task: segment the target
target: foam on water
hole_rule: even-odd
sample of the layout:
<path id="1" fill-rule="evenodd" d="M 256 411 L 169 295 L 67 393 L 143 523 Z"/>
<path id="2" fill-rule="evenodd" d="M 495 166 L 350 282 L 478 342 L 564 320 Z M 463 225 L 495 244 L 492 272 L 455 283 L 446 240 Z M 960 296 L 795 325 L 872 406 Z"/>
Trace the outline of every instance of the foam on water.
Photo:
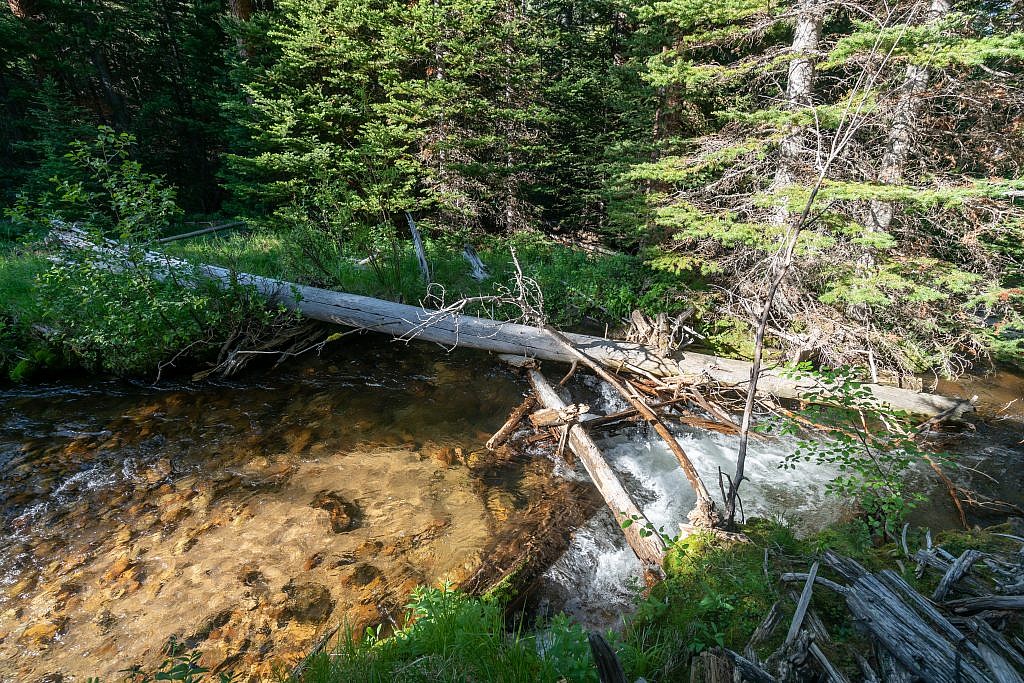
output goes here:
<path id="1" fill-rule="evenodd" d="M 545 574 L 545 589 L 559 597 L 562 603 L 553 607 L 567 611 L 589 627 L 615 626 L 621 612 L 628 607 L 636 585 L 641 582 L 641 568 L 607 509 L 603 511 L 576 533 L 569 549 Z M 838 474 L 833 468 L 803 462 L 797 470 L 784 470 L 779 467 L 797 446 L 793 437 L 774 437 L 770 439 L 752 439 L 747 450 L 746 480 L 741 491 L 744 515 L 788 520 L 801 529 L 814 530 L 840 518 L 844 508 L 826 495 L 825 485 Z M 675 536 L 697 499 L 670 449 L 651 431 L 642 427 L 625 430 L 599 441 L 600 448 L 626 488 L 651 522 L 670 536 Z M 675 429 L 676 437 L 713 493 L 718 490 L 719 469 L 732 475 L 739 438 L 692 428 Z M 613 412 L 620 399 L 615 395 L 611 405 L 601 408 Z"/>

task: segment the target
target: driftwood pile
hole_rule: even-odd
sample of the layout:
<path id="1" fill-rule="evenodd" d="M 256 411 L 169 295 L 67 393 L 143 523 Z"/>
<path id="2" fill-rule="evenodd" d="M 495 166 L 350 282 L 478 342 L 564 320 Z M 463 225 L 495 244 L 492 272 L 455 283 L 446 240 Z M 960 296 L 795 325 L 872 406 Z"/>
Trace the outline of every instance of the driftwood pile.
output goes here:
<path id="1" fill-rule="evenodd" d="M 917 561 L 916 576 L 921 579 L 928 572 L 941 579 L 931 595 L 923 595 L 894 570 L 871 572 L 853 560 L 828 551 L 805 573 L 783 574 L 783 582 L 804 582 L 793 618 L 781 646 L 762 662 L 755 650 L 771 638 L 783 620 L 780 602 L 775 605 L 753 635 L 743 654 L 723 649 L 707 651 L 693 661 L 690 683 L 713 683 L 737 680 L 762 682 L 823 680 L 838 683 L 847 681 L 965 683 L 1024 683 L 1024 642 L 1017 633 L 1024 608 L 1024 547 L 1016 553 L 998 553 L 967 550 L 957 557 L 939 547 L 932 547 L 929 533 L 926 547 L 911 555 L 903 542 L 908 561 Z M 852 623 L 870 645 L 872 652 L 848 651 L 847 661 L 856 662 L 856 673 L 845 672 L 824 653 L 837 649 L 810 602 L 815 586 L 835 593 L 843 598 Z M 818 571 L 824 567 L 837 578 L 828 579 Z M 1024 538 L 1008 537 L 1023 544 Z"/>

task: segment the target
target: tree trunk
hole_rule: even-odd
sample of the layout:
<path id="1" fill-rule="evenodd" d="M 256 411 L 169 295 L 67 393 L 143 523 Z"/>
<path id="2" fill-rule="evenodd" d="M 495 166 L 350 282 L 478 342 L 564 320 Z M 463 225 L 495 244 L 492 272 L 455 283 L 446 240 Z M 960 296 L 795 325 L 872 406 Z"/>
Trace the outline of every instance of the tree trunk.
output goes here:
<path id="1" fill-rule="evenodd" d="M 914 133 L 917 123 L 921 95 L 927 86 L 930 75 L 927 67 L 912 64 L 907 67 L 904 80 L 899 89 L 899 96 L 894 109 L 892 124 L 889 134 L 886 151 L 881 162 L 877 179 L 881 184 L 892 185 L 902 182 L 905 168 L 913 147 Z M 894 211 L 892 202 L 873 200 L 869 206 L 869 215 L 866 224 L 869 230 L 887 230 L 891 223 Z M 951 0 L 932 0 L 926 21 L 930 23 L 939 21 L 949 13 L 951 6 Z"/>
<path id="2" fill-rule="evenodd" d="M 20 19 L 26 19 L 30 18 L 36 14 L 36 4 L 35 0 L 8 0 L 8 4 L 14 16 Z"/>
<path id="3" fill-rule="evenodd" d="M 236 272 L 212 265 L 191 265 L 157 252 L 150 252 L 147 259 L 169 271 L 192 272 L 226 286 L 237 284 L 252 288 L 272 301 L 316 320 L 387 334 L 404 341 L 418 340 L 434 342 L 449 347 L 460 346 L 572 364 L 577 358 L 542 328 L 435 311 L 373 298 L 300 285 L 272 278 Z M 744 388 L 750 381 L 751 363 L 687 351 L 679 360 L 662 358 L 656 351 L 643 345 L 575 334 L 565 334 L 574 346 L 601 364 L 614 370 L 637 371 L 681 383 L 704 384 L 710 381 L 728 387 Z M 969 401 L 875 384 L 865 384 L 874 399 L 895 409 L 930 416 L 946 411 L 951 415 L 961 415 L 974 409 Z M 67 248 L 89 250 L 107 259 L 111 268 L 127 267 L 124 248 L 112 241 L 99 246 L 90 241 L 80 230 L 58 226 L 51 234 L 51 239 Z M 795 379 L 773 369 L 760 371 L 757 391 L 783 398 L 808 400 L 807 391 L 815 386 L 813 379 Z"/>
<path id="4" fill-rule="evenodd" d="M 247 22 L 251 19 L 253 12 L 252 0 L 229 0 L 231 16 L 241 22 Z M 238 51 L 243 60 L 249 58 L 251 50 L 244 39 L 240 38 L 237 41 Z"/>
<path id="5" fill-rule="evenodd" d="M 126 130 L 129 125 L 129 120 L 124 99 L 114 83 L 105 52 L 101 46 L 97 44 L 93 50 L 91 60 L 96 71 L 104 97 L 111 109 L 111 118 L 116 127 L 120 130 Z"/>
<path id="6" fill-rule="evenodd" d="M 583 465 L 618 523 L 622 525 L 628 522 L 622 529 L 626 539 L 636 555 L 646 565 L 659 568 L 665 552 L 665 544 L 657 533 L 646 535 L 650 523 L 623 487 L 615 473 L 605 460 L 599 449 L 584 429 L 578 423 L 561 427 L 568 430 L 568 443 Z M 567 407 L 541 373 L 535 369 L 529 369 L 528 375 L 538 401 L 544 407 L 560 411 Z"/>
<path id="7" fill-rule="evenodd" d="M 789 66 L 787 88 L 787 108 L 793 111 L 812 106 L 816 55 L 821 37 L 822 15 L 815 0 L 803 0 L 799 10 L 791 50 L 794 55 Z M 791 126 L 780 141 L 779 152 L 779 163 L 773 183 L 773 190 L 778 193 L 793 184 L 796 179 L 806 131 L 803 126 Z M 791 218 L 787 199 L 781 199 L 772 221 L 779 225 L 787 224 Z"/>

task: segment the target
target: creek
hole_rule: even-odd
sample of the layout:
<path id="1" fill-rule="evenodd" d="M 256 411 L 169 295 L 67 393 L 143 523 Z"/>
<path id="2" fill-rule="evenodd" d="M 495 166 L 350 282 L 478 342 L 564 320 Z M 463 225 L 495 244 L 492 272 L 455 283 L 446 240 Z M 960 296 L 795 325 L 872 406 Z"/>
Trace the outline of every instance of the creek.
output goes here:
<path id="1" fill-rule="evenodd" d="M 0 681 L 79 681 L 95 675 L 108 682 L 133 663 L 152 667 L 169 637 L 203 650 L 205 664 L 259 681 L 296 662 L 330 626 L 343 622 L 355 630 L 399 619 L 408 592 L 419 584 L 483 587 L 529 553 L 547 558 L 526 605 L 535 612 L 565 609 L 590 627 L 614 626 L 637 590 L 638 566 L 583 473 L 552 460 L 550 445 L 488 452 L 482 446 L 524 394 L 525 383 L 485 354 L 389 344 L 368 337 L 320 357 L 302 358 L 273 371 L 250 372 L 242 381 L 152 385 L 91 379 L 0 390 Z M 750 457 L 752 482 L 744 497 L 746 514 L 786 518 L 808 530 L 837 519 L 846 511 L 823 493 L 829 472 L 811 467 L 791 474 L 776 467 L 793 443 L 777 440 L 756 444 Z M 632 426 L 607 435 L 600 444 L 650 519 L 672 532 L 692 505 L 691 494 L 672 454 Z M 969 466 L 956 474 L 986 494 L 1021 503 L 1021 416 L 1019 411 L 948 441 Z M 732 437 L 680 429 L 679 439 L 710 483 L 731 461 Z M 938 528 L 956 523 L 944 488 L 926 471 L 912 473 L 930 499 L 917 520 Z M 596 382 L 582 379 L 574 389 L 600 411 L 618 409 L 618 399 Z"/>

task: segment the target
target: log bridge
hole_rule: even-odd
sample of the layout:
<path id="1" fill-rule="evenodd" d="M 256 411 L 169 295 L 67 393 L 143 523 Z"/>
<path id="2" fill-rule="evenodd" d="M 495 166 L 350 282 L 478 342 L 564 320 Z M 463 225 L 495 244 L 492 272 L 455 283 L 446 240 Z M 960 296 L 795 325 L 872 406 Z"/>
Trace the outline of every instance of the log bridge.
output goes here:
<path id="1" fill-rule="evenodd" d="M 447 314 L 415 306 L 303 285 L 206 264 L 190 264 L 152 250 L 141 256 L 159 278 L 192 274 L 225 286 L 249 286 L 269 301 L 314 320 L 385 334 L 398 340 L 434 342 L 449 348 L 467 347 L 515 357 L 576 364 L 581 361 L 623 392 L 609 372 L 626 371 L 680 385 L 714 384 L 741 390 L 749 384 L 750 363 L 686 351 L 679 360 L 666 358 L 644 345 L 453 313 Z M 659 563 L 665 549 L 658 534 L 642 535 L 639 530 L 653 527 L 630 498 L 592 440 L 579 425 L 562 424 L 563 440 L 582 461 L 618 522 L 633 520 L 624 530 L 628 542 L 641 561 L 648 567 Z M 874 399 L 895 409 L 925 416 L 958 416 L 974 409 L 969 401 L 876 384 L 866 384 Z M 75 227 L 56 222 L 49 241 L 64 249 L 88 252 L 113 270 L 136 266 L 139 254 L 132 255 L 125 246 L 113 241 L 97 242 Z M 713 504 L 691 463 L 655 415 L 635 395 L 623 394 L 669 444 L 697 495 L 704 527 L 713 522 Z M 813 380 L 787 376 L 775 369 L 765 369 L 760 376 L 756 392 L 785 399 L 828 400 L 808 391 L 814 388 Z M 566 406 L 535 368 L 528 373 L 540 403 L 548 409 L 562 410 Z"/>

